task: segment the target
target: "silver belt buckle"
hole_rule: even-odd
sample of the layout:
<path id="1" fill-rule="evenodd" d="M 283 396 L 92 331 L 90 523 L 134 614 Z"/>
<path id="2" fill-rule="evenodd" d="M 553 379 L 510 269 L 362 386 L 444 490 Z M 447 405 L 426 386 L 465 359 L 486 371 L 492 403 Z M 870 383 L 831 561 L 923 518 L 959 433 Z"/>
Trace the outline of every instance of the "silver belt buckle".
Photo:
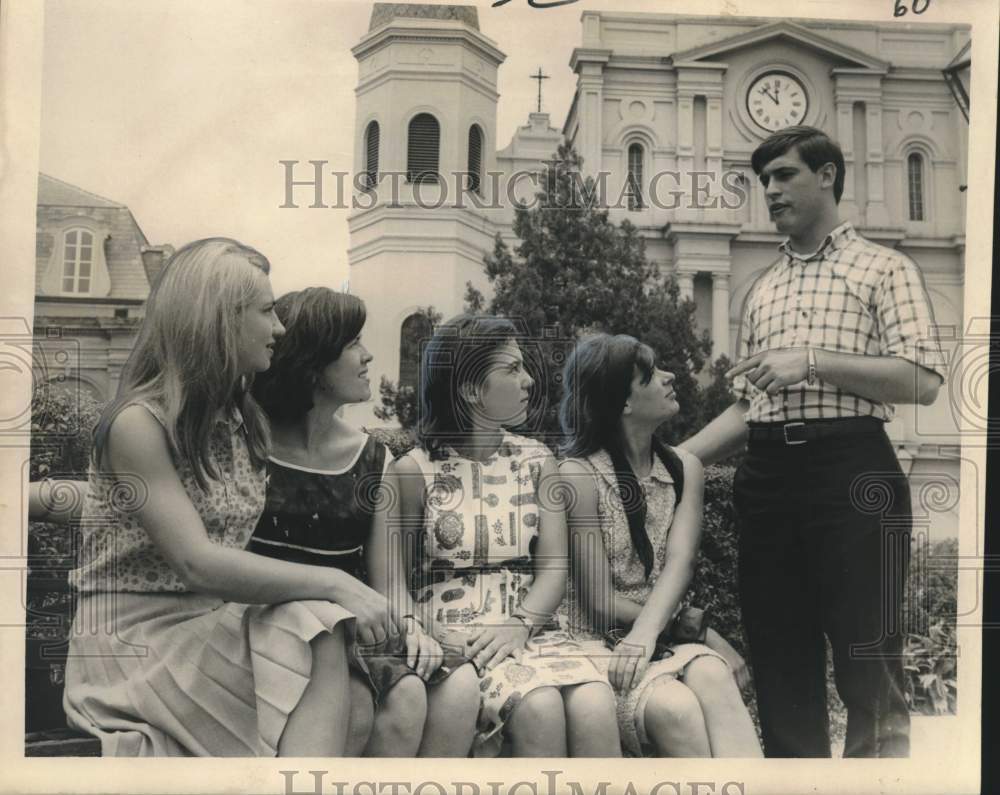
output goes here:
<path id="1" fill-rule="evenodd" d="M 788 423 L 783 426 L 783 430 L 784 440 L 786 445 L 798 445 L 806 443 L 807 439 L 797 440 L 790 440 L 788 437 L 788 428 L 799 426 L 805 427 L 805 422 L 791 422 L 793 423 Z"/>

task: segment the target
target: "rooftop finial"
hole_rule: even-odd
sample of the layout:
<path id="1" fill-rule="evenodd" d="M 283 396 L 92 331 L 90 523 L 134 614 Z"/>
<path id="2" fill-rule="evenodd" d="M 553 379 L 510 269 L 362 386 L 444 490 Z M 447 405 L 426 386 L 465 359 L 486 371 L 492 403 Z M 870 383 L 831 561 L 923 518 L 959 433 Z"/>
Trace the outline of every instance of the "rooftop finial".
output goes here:
<path id="1" fill-rule="evenodd" d="M 542 103 L 542 81 L 545 79 L 549 79 L 550 76 L 543 74 L 541 67 L 539 67 L 537 73 L 529 76 L 530 78 L 538 81 L 537 112 L 541 113 Z"/>

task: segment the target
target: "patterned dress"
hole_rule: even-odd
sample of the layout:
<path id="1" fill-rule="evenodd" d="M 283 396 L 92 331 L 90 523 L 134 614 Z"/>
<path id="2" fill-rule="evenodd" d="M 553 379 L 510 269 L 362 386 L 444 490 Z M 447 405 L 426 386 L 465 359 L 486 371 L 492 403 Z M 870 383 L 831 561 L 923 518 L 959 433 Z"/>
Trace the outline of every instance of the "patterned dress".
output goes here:
<path id="1" fill-rule="evenodd" d="M 432 461 L 421 448 L 409 453 L 421 469 L 427 482 L 421 560 L 414 596 L 424 623 L 446 650 L 461 651 L 470 633 L 480 626 L 503 623 L 519 608 L 533 581 L 532 554 L 539 534 L 538 487 L 543 461 L 552 454 L 545 446 L 527 438 L 506 434 L 497 452 L 484 462 L 472 461 L 447 448 L 442 459 Z M 529 641 L 519 663 L 510 657 L 488 672 L 480 673 L 481 706 L 474 749 L 476 756 L 497 755 L 501 746 L 503 725 L 525 694 L 538 687 L 558 687 L 607 680 L 573 639 L 554 622 Z"/>
<path id="2" fill-rule="evenodd" d="M 645 577 L 644 567 L 633 546 L 610 455 L 603 450 L 585 459 L 593 471 L 598 491 L 598 510 L 603 541 L 611 570 L 612 584 L 615 594 L 644 605 L 665 566 L 667 537 L 673 520 L 676 498 L 671 475 L 656 455 L 649 477 L 639 481 L 646 494 L 647 506 L 646 530 L 654 552 L 654 562 L 649 578 Z M 649 740 L 645 733 L 643 716 L 645 705 L 659 679 L 666 677 L 682 677 L 685 667 L 696 658 L 708 655 L 722 658 L 706 646 L 694 642 L 671 646 L 672 655 L 650 664 L 641 680 L 627 693 L 616 692 L 620 733 L 624 749 L 631 755 L 640 756 L 649 750 Z M 557 612 L 561 620 L 584 645 L 594 662 L 605 674 L 608 670 L 611 654 L 590 618 L 591 614 L 580 601 L 571 582 L 566 598 Z"/>
<path id="3" fill-rule="evenodd" d="M 348 620 L 348 638 L 353 638 L 353 615 L 337 604 L 316 599 L 272 605 L 243 605 L 188 591 L 132 512 L 146 498 L 142 482 L 136 477 L 103 475 L 91 468 L 81 522 L 82 542 L 80 566 L 70 577 L 80 595 L 68 652 L 64 704 L 69 725 L 99 737 L 104 756 L 275 756 L 281 734 L 309 681 L 312 668 L 312 639 Z M 198 486 L 190 462 L 175 456 L 173 462 L 182 485 L 201 518 L 210 542 L 242 550 L 248 543 L 264 504 L 264 469 L 253 466 L 239 415 L 217 419 L 209 441 L 210 455 L 220 477 L 209 480 L 207 492 Z M 140 403 L 165 427 L 163 410 L 154 403 Z"/>

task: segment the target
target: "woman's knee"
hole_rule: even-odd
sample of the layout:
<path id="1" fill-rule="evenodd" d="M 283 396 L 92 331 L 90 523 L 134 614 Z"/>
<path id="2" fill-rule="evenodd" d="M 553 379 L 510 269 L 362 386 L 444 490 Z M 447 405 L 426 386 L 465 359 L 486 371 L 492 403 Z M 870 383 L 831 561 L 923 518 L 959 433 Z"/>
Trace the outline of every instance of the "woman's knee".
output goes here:
<path id="1" fill-rule="evenodd" d="M 564 712 L 563 698 L 559 690 L 554 687 L 547 686 L 534 689 L 525 695 L 515 707 L 511 716 L 512 729 L 518 726 L 530 726 L 536 729 L 545 725 L 557 723 L 562 723 Z"/>
<path id="2" fill-rule="evenodd" d="M 450 709 L 462 712 L 470 712 L 474 714 L 478 712 L 480 701 L 479 677 L 473 664 L 465 664 L 450 674 L 446 680 L 440 685 L 444 690 Z"/>
<path id="3" fill-rule="evenodd" d="M 684 732 L 703 725 L 704 721 L 699 700 L 689 687 L 677 680 L 670 678 L 657 683 L 645 704 L 644 719 L 647 727 L 663 730 L 674 730 Z"/>
<path id="4" fill-rule="evenodd" d="M 426 718 L 427 706 L 427 700 L 425 683 L 417 675 L 407 675 L 398 681 L 385 696 L 379 711 L 385 711 L 391 719 L 392 723 L 400 729 L 409 731 L 422 728 Z"/>
<path id="5" fill-rule="evenodd" d="M 723 660 L 713 656 L 705 656 L 693 660 L 687 667 L 684 674 L 684 683 L 700 697 L 707 695 L 729 695 L 733 692 L 738 693 L 738 689 L 729 667 Z"/>
<path id="6" fill-rule="evenodd" d="M 602 682 L 589 682 L 567 688 L 564 696 L 567 715 L 572 719 L 594 719 L 610 716 L 613 720 L 616 712 L 616 701 L 612 689 L 606 684 Z"/>

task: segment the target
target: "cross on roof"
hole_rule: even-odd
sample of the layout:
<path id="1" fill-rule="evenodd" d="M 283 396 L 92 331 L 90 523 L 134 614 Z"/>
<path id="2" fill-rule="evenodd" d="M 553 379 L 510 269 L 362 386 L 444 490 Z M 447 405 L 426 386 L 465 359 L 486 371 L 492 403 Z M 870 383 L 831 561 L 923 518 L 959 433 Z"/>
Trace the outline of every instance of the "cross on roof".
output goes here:
<path id="1" fill-rule="evenodd" d="M 538 81 L 537 112 L 541 113 L 542 101 L 542 80 L 549 79 L 550 76 L 542 74 L 541 66 L 539 67 L 537 73 L 529 76 L 530 78 Z"/>

